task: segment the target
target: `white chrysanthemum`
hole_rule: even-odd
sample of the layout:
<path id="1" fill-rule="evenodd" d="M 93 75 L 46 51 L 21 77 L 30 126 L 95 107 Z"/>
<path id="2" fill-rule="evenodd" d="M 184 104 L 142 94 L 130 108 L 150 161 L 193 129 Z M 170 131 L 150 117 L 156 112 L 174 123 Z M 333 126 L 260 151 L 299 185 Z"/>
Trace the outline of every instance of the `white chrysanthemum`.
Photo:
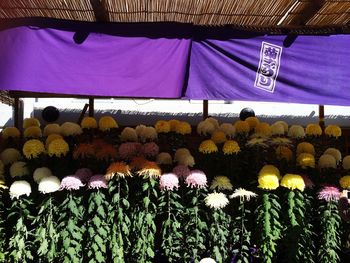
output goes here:
<path id="1" fill-rule="evenodd" d="M 197 133 L 200 135 L 211 135 L 216 129 L 216 127 L 211 122 L 207 121 L 201 121 L 197 126 Z"/>
<path id="2" fill-rule="evenodd" d="M 333 155 L 327 154 L 323 154 L 319 159 L 318 163 L 318 167 L 322 169 L 323 168 L 335 168 L 337 167 L 336 160 Z"/>
<path id="3" fill-rule="evenodd" d="M 193 156 L 192 155 L 188 155 L 184 154 L 182 155 L 180 155 L 177 161 L 179 165 L 182 165 L 192 167 L 195 165 L 195 161 Z"/>
<path id="4" fill-rule="evenodd" d="M 41 179 L 41 180 L 39 183 L 38 188 L 39 192 L 43 193 L 43 194 L 55 192 L 59 190 L 60 188 L 60 180 L 55 176 L 49 176 Z"/>
<path id="5" fill-rule="evenodd" d="M 225 135 L 231 138 L 233 138 L 235 135 L 235 126 L 230 123 L 224 123 L 220 125 L 219 130 L 225 133 Z"/>
<path id="6" fill-rule="evenodd" d="M 17 149 L 13 148 L 7 148 L 2 152 L 0 156 L 1 160 L 5 166 L 6 165 L 11 164 L 21 159 L 21 154 Z"/>
<path id="7" fill-rule="evenodd" d="M 289 136 L 293 138 L 304 138 L 305 136 L 305 131 L 303 127 L 299 125 L 293 125 L 289 128 L 288 135 Z"/>
<path id="8" fill-rule="evenodd" d="M 18 177 L 21 176 L 29 175 L 29 171 L 25 162 L 19 161 L 14 163 L 13 163 L 10 168 L 10 174 L 12 178 Z"/>
<path id="9" fill-rule="evenodd" d="M 338 149 L 334 148 L 329 148 L 323 153 L 325 154 L 329 154 L 333 156 L 336 160 L 337 165 L 341 160 L 342 158 L 341 152 Z"/>
<path id="10" fill-rule="evenodd" d="M 122 130 L 124 131 L 122 131 L 120 136 L 122 141 L 124 142 L 128 141 L 133 142 L 137 142 L 138 140 L 138 136 L 135 129 L 134 129 L 130 127 L 127 127 Z"/>
<path id="11" fill-rule="evenodd" d="M 250 201 L 251 198 L 254 198 L 258 195 L 255 193 L 242 188 L 239 188 L 235 190 L 233 194 L 230 195 L 230 198 L 240 198 L 240 200 L 244 202 L 245 201 Z"/>
<path id="12" fill-rule="evenodd" d="M 201 259 L 199 263 L 216 263 L 216 261 L 214 259 L 210 258 L 204 258 L 202 259 Z"/>
<path id="13" fill-rule="evenodd" d="M 287 133 L 288 133 L 288 124 L 284 121 L 277 121 L 273 124 L 281 124 L 284 128 L 284 132 Z"/>
<path id="14" fill-rule="evenodd" d="M 48 136 L 52 134 L 59 134 L 61 133 L 61 129 L 60 125 L 56 124 L 47 124 L 44 128 L 44 136 Z"/>
<path id="15" fill-rule="evenodd" d="M 217 129 L 219 128 L 219 124 L 218 120 L 212 117 L 209 117 L 204 120 L 207 122 L 209 122 L 213 124 L 216 130 Z"/>
<path id="16" fill-rule="evenodd" d="M 143 131 L 147 126 L 141 124 L 137 126 L 136 126 L 135 130 L 137 135 L 139 136 L 137 137 L 141 137 L 141 135 Z"/>
<path id="17" fill-rule="evenodd" d="M 221 193 L 217 193 L 215 192 L 207 195 L 206 199 L 205 197 L 205 202 L 206 206 L 207 206 L 214 209 L 219 209 L 223 208 L 228 205 L 229 201 L 225 194 Z"/>
<path id="18" fill-rule="evenodd" d="M 156 161 L 159 164 L 163 164 L 167 165 L 172 164 L 172 158 L 170 154 L 166 152 L 162 152 L 158 154 Z"/>
<path id="19" fill-rule="evenodd" d="M 154 141 L 152 140 L 157 140 L 158 136 L 155 128 L 150 126 L 143 128 L 139 135 L 141 139 L 142 143 L 148 140 Z"/>
<path id="20" fill-rule="evenodd" d="M 61 134 L 64 136 L 73 136 L 77 135 L 82 134 L 83 131 L 80 125 L 77 124 L 72 122 L 66 122 L 61 125 Z"/>
<path id="21" fill-rule="evenodd" d="M 42 168 L 38 168 L 34 171 L 33 176 L 33 178 L 36 183 L 40 183 L 41 180 L 46 177 L 53 176 L 53 175 L 50 169 L 46 167 L 40 167 Z"/>
<path id="22" fill-rule="evenodd" d="M 343 160 L 342 165 L 343 169 L 348 170 L 350 170 L 350 155 L 348 155 L 344 157 Z"/>
<path id="23" fill-rule="evenodd" d="M 190 151 L 186 148 L 180 148 L 176 150 L 174 157 L 174 161 L 177 162 L 179 160 L 180 156 L 187 155 L 191 155 Z"/>
<path id="24" fill-rule="evenodd" d="M 271 128 L 272 135 L 283 135 L 285 132 L 284 126 L 280 123 L 275 123 L 270 126 Z"/>
<path id="25" fill-rule="evenodd" d="M 20 196 L 25 195 L 29 196 L 31 193 L 31 187 L 29 183 L 27 181 L 23 180 L 18 180 L 20 181 L 14 181 L 11 185 L 9 191 L 11 199 L 15 198 L 19 198 Z"/>

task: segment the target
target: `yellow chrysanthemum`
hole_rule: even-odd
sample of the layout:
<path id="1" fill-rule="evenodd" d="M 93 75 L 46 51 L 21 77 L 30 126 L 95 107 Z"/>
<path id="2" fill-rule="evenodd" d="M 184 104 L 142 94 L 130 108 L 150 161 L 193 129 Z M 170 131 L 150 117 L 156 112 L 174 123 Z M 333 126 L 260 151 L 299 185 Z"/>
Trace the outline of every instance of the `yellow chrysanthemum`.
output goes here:
<path id="1" fill-rule="evenodd" d="M 279 178 L 274 174 L 263 174 L 258 176 L 258 183 L 259 183 L 258 187 L 267 190 L 274 190 L 278 188 L 279 184 Z"/>
<path id="2" fill-rule="evenodd" d="M 281 186 L 285 187 L 291 190 L 297 189 L 301 191 L 304 191 L 305 187 L 305 183 L 303 178 L 299 175 L 295 174 L 288 174 L 284 175 L 281 181 Z"/>
<path id="3" fill-rule="evenodd" d="M 273 124 L 276 125 L 282 125 L 284 129 L 284 132 L 287 133 L 288 133 L 288 124 L 284 121 L 277 121 Z"/>
<path id="4" fill-rule="evenodd" d="M 210 186 L 210 189 L 213 190 L 220 190 L 218 191 L 227 190 L 231 190 L 233 189 L 233 185 L 231 183 L 229 178 L 225 176 L 215 176 Z"/>
<path id="5" fill-rule="evenodd" d="M 271 127 L 271 131 L 272 135 L 281 135 L 285 134 L 285 129 L 283 125 L 284 124 L 279 123 L 275 123 L 270 126 Z"/>
<path id="6" fill-rule="evenodd" d="M 277 159 L 282 160 L 280 159 L 285 159 L 289 162 L 291 161 L 293 157 L 293 153 L 291 149 L 285 146 L 278 146 L 276 149 L 276 155 Z"/>
<path id="7" fill-rule="evenodd" d="M 293 138 L 301 138 L 305 137 L 305 132 L 304 128 L 300 125 L 293 125 L 289 128 L 288 135 L 289 136 Z"/>
<path id="8" fill-rule="evenodd" d="M 170 132 L 171 128 L 170 123 L 168 121 L 160 120 L 158 121 L 157 121 L 155 125 L 155 130 L 156 128 L 157 133 L 166 133 Z"/>
<path id="9" fill-rule="evenodd" d="M 257 137 L 258 138 L 253 138 L 248 141 L 247 140 L 246 146 L 249 147 L 259 147 L 266 148 L 268 147 L 267 140 L 263 138 Z"/>
<path id="10" fill-rule="evenodd" d="M 110 116 L 103 116 L 105 117 L 101 117 L 99 121 L 99 129 L 102 131 L 109 131 L 109 130 L 114 128 L 118 128 L 118 125 L 116 121 Z"/>
<path id="11" fill-rule="evenodd" d="M 259 135 L 268 137 L 271 136 L 272 130 L 271 132 L 271 128 L 269 124 L 264 122 L 262 122 L 258 123 L 255 127 L 255 133 Z"/>
<path id="12" fill-rule="evenodd" d="M 51 142 L 48 147 L 48 152 L 49 156 L 53 156 L 60 157 L 65 156 L 69 151 L 69 146 L 67 142 L 63 139 L 59 139 L 56 139 Z"/>
<path id="13" fill-rule="evenodd" d="M 322 130 L 320 126 L 321 125 L 315 124 L 308 124 L 305 130 L 306 134 L 306 135 L 313 136 L 318 136 L 322 135 Z"/>
<path id="14" fill-rule="evenodd" d="M 327 148 L 325 152 L 323 153 L 325 154 L 329 154 L 333 156 L 336 160 L 337 165 L 342 159 L 342 155 L 340 151 L 338 149 L 334 148 Z"/>
<path id="15" fill-rule="evenodd" d="M 256 129 L 255 128 L 260 122 L 258 118 L 256 117 L 249 117 L 244 120 L 248 123 L 250 130 Z"/>
<path id="16" fill-rule="evenodd" d="M 17 138 L 20 137 L 20 131 L 15 127 L 6 127 L 2 132 L 2 137 L 3 139 L 7 139 L 11 137 L 13 138 Z"/>
<path id="17" fill-rule="evenodd" d="M 175 130 L 175 132 L 179 134 L 185 135 L 187 134 L 191 134 L 192 130 L 191 125 L 187 122 L 180 122 L 176 125 Z"/>
<path id="18" fill-rule="evenodd" d="M 40 127 L 35 126 L 31 126 L 31 127 L 26 128 L 23 134 L 25 138 L 38 138 L 42 137 L 42 132 L 40 128 Z"/>
<path id="19" fill-rule="evenodd" d="M 350 189 L 350 175 L 346 175 L 346 176 L 341 177 L 339 181 L 340 186 L 344 189 Z"/>
<path id="20" fill-rule="evenodd" d="M 340 127 L 336 125 L 328 125 L 325 129 L 325 134 L 328 136 L 337 138 L 341 136 L 342 135 L 342 131 Z"/>
<path id="21" fill-rule="evenodd" d="M 223 146 L 223 149 L 222 149 L 225 155 L 238 154 L 236 153 L 240 152 L 240 147 L 238 143 L 236 141 L 232 140 L 229 140 L 225 142 Z"/>
<path id="22" fill-rule="evenodd" d="M 314 146 L 310 143 L 306 142 L 302 142 L 297 145 L 297 155 L 298 155 L 302 153 L 308 153 L 314 155 L 315 155 L 315 151 Z"/>
<path id="23" fill-rule="evenodd" d="M 43 143 L 41 141 L 34 139 L 33 139 L 26 142 L 23 147 L 23 152 L 24 156 L 28 159 L 36 158 L 41 154 L 45 152 L 45 148 Z"/>
<path id="24" fill-rule="evenodd" d="M 84 117 L 81 123 L 81 127 L 85 129 L 92 129 L 97 128 L 97 122 L 95 118 L 91 117 Z"/>
<path id="25" fill-rule="evenodd" d="M 63 137 L 61 135 L 57 134 L 50 134 L 46 139 L 45 144 L 47 149 L 48 147 L 48 146 L 53 140 L 58 139 L 63 139 Z"/>
<path id="26" fill-rule="evenodd" d="M 226 142 L 227 140 L 226 134 L 222 131 L 218 131 L 220 130 L 216 131 L 212 134 L 211 139 L 211 140 L 215 142 L 213 143 L 220 144 Z"/>
<path id="27" fill-rule="evenodd" d="M 9 187 L 7 187 L 4 179 L 2 179 L 4 178 L 0 179 L 0 189 L 6 189 Z"/>
<path id="28" fill-rule="evenodd" d="M 40 123 L 38 119 L 34 118 L 26 118 L 25 120 L 24 118 L 23 124 L 23 128 L 26 129 L 30 127 L 40 127 Z"/>
<path id="29" fill-rule="evenodd" d="M 247 121 L 243 121 L 240 120 L 236 121 L 234 125 L 235 127 L 236 133 L 240 134 L 241 133 L 249 133 L 250 129 L 249 123 Z"/>
<path id="30" fill-rule="evenodd" d="M 53 123 L 52 124 L 48 124 L 44 127 L 44 131 L 43 132 L 44 136 L 48 136 L 52 134 L 60 134 L 61 132 L 61 128 L 59 124 Z"/>
<path id="31" fill-rule="evenodd" d="M 313 155 L 308 153 L 301 153 L 297 158 L 296 163 L 297 161 L 297 165 L 302 167 L 303 168 L 312 167 L 310 168 L 315 168 L 315 159 Z"/>
<path id="32" fill-rule="evenodd" d="M 202 142 L 199 147 L 199 152 L 203 153 L 204 154 L 209 154 L 213 153 L 218 152 L 218 149 L 215 143 L 211 140 L 206 140 Z"/>
<path id="33" fill-rule="evenodd" d="M 272 165 L 264 165 L 259 172 L 259 176 L 268 175 L 273 175 L 277 176 L 278 179 L 281 179 L 280 173 L 278 168 L 276 166 Z"/>
<path id="34" fill-rule="evenodd" d="M 176 132 L 174 131 L 176 131 L 176 127 L 180 122 L 179 120 L 173 119 L 167 122 L 170 124 L 170 131 Z"/>

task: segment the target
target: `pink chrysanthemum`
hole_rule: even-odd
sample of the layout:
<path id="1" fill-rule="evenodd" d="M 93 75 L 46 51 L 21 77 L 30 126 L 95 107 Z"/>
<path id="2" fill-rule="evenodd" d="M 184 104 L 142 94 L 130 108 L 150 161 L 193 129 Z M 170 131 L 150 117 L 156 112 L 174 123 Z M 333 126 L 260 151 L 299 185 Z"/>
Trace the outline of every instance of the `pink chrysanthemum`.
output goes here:
<path id="1" fill-rule="evenodd" d="M 334 201 L 338 201 L 340 197 L 340 192 L 338 188 L 333 186 L 324 186 L 321 191 L 318 192 L 318 199 L 328 201 L 326 202 Z"/>
<path id="2" fill-rule="evenodd" d="M 69 176 L 64 177 L 61 182 L 60 186 L 60 190 L 79 190 L 79 188 L 84 186 L 84 185 L 81 180 L 77 176 L 73 175 L 69 175 Z"/>
<path id="3" fill-rule="evenodd" d="M 173 168 L 172 172 L 178 176 L 179 177 L 183 179 L 185 179 L 189 176 L 191 172 L 189 168 L 187 166 L 183 165 L 177 165 L 177 166 Z"/>
<path id="4" fill-rule="evenodd" d="M 104 175 L 103 175 L 97 174 L 99 175 L 93 175 L 90 179 L 88 184 L 88 188 L 91 189 L 95 189 L 108 188 L 107 183 L 105 179 Z"/>
<path id="5" fill-rule="evenodd" d="M 307 188 L 313 189 L 315 185 L 314 184 L 310 178 L 306 175 L 301 175 L 302 179 L 303 178 L 305 185 L 306 189 Z"/>
<path id="6" fill-rule="evenodd" d="M 153 142 L 148 142 L 150 143 L 145 143 L 143 146 L 142 151 L 145 157 L 151 158 L 155 158 L 159 153 L 159 148 L 157 144 Z"/>
<path id="7" fill-rule="evenodd" d="M 185 181 L 187 186 L 193 188 L 203 188 L 207 186 L 207 178 L 203 171 L 198 170 L 194 170 L 192 171 L 191 171 L 190 175 L 187 176 L 186 181 Z"/>
<path id="8" fill-rule="evenodd" d="M 131 158 L 139 155 L 141 151 L 141 147 L 142 147 L 140 143 L 130 142 L 125 143 L 121 144 L 118 150 L 119 154 L 120 157 L 125 160 L 131 159 Z"/>
<path id="9" fill-rule="evenodd" d="M 87 168 L 82 168 L 78 169 L 75 173 L 75 176 L 79 178 L 83 183 L 85 183 L 89 182 L 89 181 L 93 174 L 91 170 Z"/>
<path id="10" fill-rule="evenodd" d="M 175 187 L 177 189 L 179 186 L 179 180 L 177 175 L 173 173 L 166 173 L 168 174 L 163 174 L 160 178 L 160 188 L 163 192 L 164 190 L 173 191 Z"/>

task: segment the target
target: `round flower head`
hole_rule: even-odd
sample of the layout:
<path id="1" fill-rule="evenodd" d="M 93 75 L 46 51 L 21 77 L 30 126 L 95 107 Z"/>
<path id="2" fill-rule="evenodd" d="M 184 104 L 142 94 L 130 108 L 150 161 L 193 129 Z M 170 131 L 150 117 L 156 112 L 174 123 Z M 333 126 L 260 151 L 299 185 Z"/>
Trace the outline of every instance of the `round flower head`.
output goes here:
<path id="1" fill-rule="evenodd" d="M 236 133 L 240 134 L 245 133 L 249 133 L 250 129 L 250 126 L 248 121 L 246 121 L 248 120 L 244 121 L 239 120 L 235 122 L 234 127 L 235 127 Z"/>
<path id="2" fill-rule="evenodd" d="M 21 159 L 21 154 L 17 149 L 13 148 L 7 148 L 2 152 L 0 156 L 1 160 L 5 166 L 6 165 L 11 164 Z"/>
<path id="3" fill-rule="evenodd" d="M 278 175 L 270 174 L 264 174 L 258 176 L 258 183 L 259 183 L 258 187 L 267 190 L 274 190 L 278 188 L 279 184 L 279 178 L 276 176 Z"/>
<path id="4" fill-rule="evenodd" d="M 118 128 L 118 125 L 114 118 L 110 116 L 103 116 L 105 117 L 101 117 L 99 121 L 99 129 L 102 131 L 109 131 L 111 129 Z"/>
<path id="5" fill-rule="evenodd" d="M 344 189 L 350 189 L 350 175 L 346 175 L 346 176 L 341 177 L 339 181 L 340 186 Z"/>
<path id="6" fill-rule="evenodd" d="M 225 155 L 229 155 L 236 154 L 239 152 L 240 152 L 240 148 L 238 143 L 236 141 L 232 140 L 229 140 L 225 142 L 223 146 L 222 150 Z"/>
<path id="7" fill-rule="evenodd" d="M 338 188 L 333 186 L 326 186 L 322 188 L 321 191 L 318 192 L 318 199 L 320 200 L 324 200 L 328 202 L 333 201 L 338 201 L 340 197 L 340 192 Z"/>
<path id="8" fill-rule="evenodd" d="M 229 178 L 225 176 L 215 176 L 210 186 L 210 189 L 213 190 L 219 190 L 217 191 L 226 190 L 231 190 L 233 189 L 233 185 L 231 183 Z"/>
<path id="9" fill-rule="evenodd" d="M 144 164 L 148 162 L 143 156 L 136 156 L 138 157 L 133 157 L 130 163 L 130 169 L 137 171 L 138 170 L 143 169 L 141 168 L 145 166 L 146 165 Z"/>
<path id="10" fill-rule="evenodd" d="M 31 187 L 29 183 L 27 181 L 23 180 L 18 180 L 20 181 L 14 181 L 11 185 L 9 191 L 11 199 L 18 198 L 24 195 L 29 196 L 31 193 Z"/>
<path id="11" fill-rule="evenodd" d="M 112 145 L 110 144 L 105 144 L 107 143 L 103 144 L 99 147 L 97 148 L 97 152 L 95 152 L 95 156 L 97 160 L 103 160 L 107 161 L 115 159 L 118 153 L 117 149 Z"/>
<path id="12" fill-rule="evenodd" d="M 174 160 L 175 162 L 180 161 L 178 160 L 182 157 L 181 156 L 191 155 L 190 151 L 186 148 L 181 148 L 177 149 L 174 156 Z"/>
<path id="13" fill-rule="evenodd" d="M 79 188 L 84 186 L 84 185 L 81 180 L 77 176 L 73 175 L 69 175 L 69 176 L 64 177 L 61 182 L 60 186 L 60 190 L 79 190 Z"/>
<path id="14" fill-rule="evenodd" d="M 49 156 L 53 156 L 58 157 L 66 156 L 69 151 L 69 146 L 67 142 L 63 139 L 54 139 L 48 146 L 48 152 Z"/>
<path id="15" fill-rule="evenodd" d="M 40 167 L 42 168 L 38 168 L 34 171 L 33 176 L 34 181 L 39 184 L 42 179 L 50 176 L 54 176 L 53 175 L 50 169 L 46 167 Z"/>
<path id="16" fill-rule="evenodd" d="M 342 165 L 343 169 L 348 170 L 350 170 L 350 155 L 348 155 L 344 157 L 343 160 Z"/>
<path id="17" fill-rule="evenodd" d="M 209 154 L 218 152 L 218 149 L 215 143 L 213 142 L 215 141 L 209 140 L 204 140 L 206 141 L 202 141 L 199 147 L 199 152 L 203 153 L 204 154 Z"/>
<path id="18" fill-rule="evenodd" d="M 29 171 L 27 167 L 27 163 L 19 161 L 13 163 L 10 168 L 10 174 L 12 178 L 24 176 L 29 175 Z"/>
<path id="19" fill-rule="evenodd" d="M 288 174 L 284 175 L 281 181 L 281 186 L 282 186 L 291 190 L 297 189 L 301 191 L 304 191 L 305 187 L 305 183 L 303 177 L 299 175 L 295 174 Z"/>
<path id="20" fill-rule="evenodd" d="M 297 158 L 296 163 L 297 161 L 297 166 L 299 166 L 305 169 L 306 168 L 308 167 L 315 168 L 315 159 L 313 155 L 308 153 L 301 153 Z"/>
<path id="21" fill-rule="evenodd" d="M 141 125 L 136 126 L 135 130 L 137 134 L 138 137 L 141 137 L 141 135 L 146 127 L 146 126 L 141 124 Z"/>
<path id="22" fill-rule="evenodd" d="M 47 124 L 44 128 L 43 134 L 45 135 L 43 136 L 48 136 L 52 134 L 59 134 L 61 133 L 61 129 L 60 125 L 56 124 Z"/>
<path id="23" fill-rule="evenodd" d="M 158 136 L 155 128 L 153 127 L 145 127 L 141 132 L 139 136 L 140 136 L 141 141 L 144 142 L 148 140 L 152 141 L 157 140 Z"/>
<path id="24" fill-rule="evenodd" d="M 84 117 L 81 123 L 81 127 L 84 129 L 93 129 L 97 128 L 97 122 L 95 118 L 91 117 Z"/>
<path id="25" fill-rule="evenodd" d="M 278 168 L 273 165 L 264 165 L 259 172 L 259 176 L 268 175 L 274 175 L 278 177 L 278 179 L 281 179 L 280 173 L 278 169 Z"/>
<path id="26" fill-rule="evenodd" d="M 106 180 L 104 176 L 105 175 L 93 175 L 90 179 L 88 183 L 88 188 L 91 189 L 107 189 L 108 187 Z"/>
<path id="27" fill-rule="evenodd" d="M 258 118 L 256 117 L 251 116 L 251 117 L 246 118 L 245 121 L 248 123 L 250 130 L 256 129 L 255 128 L 260 122 Z"/>
<path id="28" fill-rule="evenodd" d="M 155 125 L 155 130 L 156 128 L 157 133 L 166 133 L 170 132 L 171 129 L 170 124 L 170 123 L 164 120 L 161 120 L 157 121 Z"/>
<path id="29" fill-rule="evenodd" d="M 156 159 L 157 164 L 163 165 L 161 164 L 167 165 L 171 165 L 172 163 L 172 158 L 170 154 L 166 152 L 161 152 L 163 153 L 159 153 Z"/>
<path id="30" fill-rule="evenodd" d="M 134 129 L 130 127 L 125 127 L 127 128 L 124 128 L 120 135 L 121 141 L 125 142 L 129 141 L 130 142 L 136 142 L 138 141 L 138 137 L 135 129 Z"/>
<path id="31" fill-rule="evenodd" d="M 180 155 L 177 161 L 179 165 L 183 165 L 187 166 L 192 167 L 195 165 L 195 161 L 193 156 L 191 155 Z"/>
<path id="32" fill-rule="evenodd" d="M 258 195 L 255 193 L 242 188 L 239 188 L 235 190 L 233 194 L 230 195 L 230 198 L 240 198 L 240 201 L 244 202 L 246 201 L 250 201 L 251 198 L 254 198 Z"/>
<path id="33" fill-rule="evenodd" d="M 5 181 L 3 177 L 0 177 L 0 189 L 6 189 L 9 187 L 6 186 Z"/>
<path id="34" fill-rule="evenodd" d="M 126 160 L 138 155 L 141 153 L 142 145 L 139 143 L 132 142 L 129 142 L 121 144 L 118 150 L 119 155 L 122 159 Z"/>
<path id="35" fill-rule="evenodd" d="M 197 133 L 200 135 L 209 135 L 213 133 L 216 129 L 212 122 L 206 121 L 201 121 L 197 126 Z"/>
<path id="36" fill-rule="evenodd" d="M 44 144 L 40 141 L 36 139 L 33 139 L 26 142 L 23 147 L 23 152 L 24 156 L 28 159 L 36 158 L 40 156 L 39 155 L 45 152 L 45 148 Z"/>
<path id="37" fill-rule="evenodd" d="M 282 135 L 286 132 L 285 131 L 283 124 L 279 123 L 275 123 L 270 126 L 271 127 L 271 131 L 272 135 Z"/>
<path id="38" fill-rule="evenodd" d="M 151 178 L 152 179 L 158 179 L 161 175 L 161 170 L 159 166 L 154 162 L 151 162 L 147 161 L 145 162 L 144 162 L 142 167 L 141 168 L 137 173 L 137 174 L 145 179 Z"/>
<path id="39" fill-rule="evenodd" d="M 181 121 L 174 119 L 172 119 L 169 121 L 168 122 L 170 126 L 170 131 L 174 132 L 176 131 L 176 127 L 179 123 Z"/>
<path id="40" fill-rule="evenodd" d="M 176 133 L 184 135 L 189 134 L 191 134 L 192 130 L 191 125 L 187 122 L 179 122 L 176 126 L 175 131 Z"/>
<path id="41" fill-rule="evenodd" d="M 223 143 L 227 141 L 226 134 L 224 132 L 217 130 L 219 131 L 216 131 L 212 134 L 211 139 L 215 144 L 219 144 Z"/>
<path id="42" fill-rule="evenodd" d="M 89 181 L 93 174 L 91 170 L 87 168 L 82 168 L 78 169 L 75 173 L 75 176 L 79 178 L 83 183 L 87 183 Z"/>
<path id="43" fill-rule="evenodd" d="M 160 189 L 163 191 L 173 191 L 174 189 L 178 189 L 179 185 L 179 179 L 177 175 L 173 173 L 166 173 L 168 174 L 163 174 L 160 178 Z"/>
<path id="44" fill-rule="evenodd" d="M 49 145 L 53 140 L 58 139 L 63 139 L 63 137 L 61 135 L 57 134 L 51 134 L 46 138 L 45 145 L 45 146 L 47 150 Z"/>
<path id="45" fill-rule="evenodd" d="M 212 117 L 209 117 L 205 119 L 205 121 L 213 124 L 216 130 L 217 128 L 218 130 L 219 124 L 218 120 Z"/>
<path id="46" fill-rule="evenodd" d="M 71 122 L 66 122 L 61 125 L 61 134 L 64 136 L 74 136 L 82 134 L 82 128 L 78 124 Z"/>
<path id="47" fill-rule="evenodd" d="M 336 160 L 337 164 L 341 161 L 342 157 L 341 153 L 338 149 L 334 148 L 329 148 L 323 153 L 325 154 L 329 154 L 333 156 Z"/>
<path id="48" fill-rule="evenodd" d="M 107 168 L 107 172 L 105 176 L 106 180 L 108 180 L 108 181 L 115 177 L 118 179 L 120 178 L 131 177 L 132 175 L 130 169 L 130 168 L 126 163 L 122 162 L 117 162 L 110 164 L 111 165 Z"/>
<path id="49" fill-rule="evenodd" d="M 314 155 L 315 155 L 315 151 L 314 146 L 310 143 L 306 142 L 302 142 L 297 145 L 297 155 L 298 155 L 302 153 L 308 153 Z"/>
<path id="50" fill-rule="evenodd" d="M 40 128 L 41 127 L 32 126 L 27 128 L 24 131 L 23 136 L 26 138 L 38 138 L 42 137 L 42 132 Z"/>
<path id="51" fill-rule="evenodd" d="M 153 142 L 148 142 L 150 143 L 145 143 L 142 147 L 142 151 L 145 157 L 150 158 L 155 158 L 159 153 L 159 148 L 157 144 Z"/>
<path id="52" fill-rule="evenodd" d="M 305 130 L 306 131 L 306 135 L 313 136 L 318 136 L 322 135 L 322 130 L 320 126 L 321 125 L 315 124 L 308 124 Z"/>
<path id="53" fill-rule="evenodd" d="M 255 127 L 255 133 L 260 136 L 264 137 L 268 137 L 271 136 L 272 133 L 271 128 L 269 124 L 264 122 L 262 122 L 258 123 Z"/>
<path id="54" fill-rule="evenodd" d="M 304 138 L 305 136 L 305 131 L 303 127 L 299 125 L 293 125 L 289 128 L 288 135 L 289 136 L 293 138 Z"/>
<path id="55" fill-rule="evenodd" d="M 292 142 L 289 138 L 279 137 L 273 137 L 275 138 L 271 138 L 269 142 L 273 145 L 284 146 L 288 146 L 288 147 L 292 146 Z"/>
<path id="56" fill-rule="evenodd" d="M 282 125 L 284 129 L 284 133 L 288 133 L 288 124 L 284 121 L 277 121 L 272 125 Z"/>
<path id="57" fill-rule="evenodd" d="M 48 176 L 48 177 L 41 178 L 43 179 L 39 182 L 38 188 L 39 192 L 43 193 L 44 194 L 55 192 L 59 190 L 60 188 L 60 180 L 55 176 Z"/>
<path id="58" fill-rule="evenodd" d="M 266 148 L 270 145 L 267 144 L 267 140 L 264 138 L 255 137 L 255 138 L 250 139 L 246 144 L 246 146 L 251 147 L 259 147 Z"/>
<path id="59" fill-rule="evenodd" d="M 292 151 L 289 147 L 285 146 L 278 146 L 275 151 L 276 153 L 276 155 L 277 159 L 282 160 L 280 159 L 285 159 L 289 162 L 291 161 L 293 157 L 293 153 Z"/>
<path id="60" fill-rule="evenodd" d="M 228 123 L 224 123 L 220 125 L 219 128 L 220 131 L 224 132 L 227 137 L 232 138 L 235 136 L 235 128 L 232 124 Z"/>
<path id="61" fill-rule="evenodd" d="M 74 160 L 75 159 L 84 159 L 86 158 L 93 157 L 95 153 L 95 150 L 94 145 L 86 143 L 80 143 L 79 146 L 78 144 L 74 150 L 73 155 Z"/>
<path id="62" fill-rule="evenodd" d="M 195 188 L 205 188 L 207 185 L 207 178 L 203 171 L 197 170 L 193 170 L 186 178 L 185 182 L 188 187 Z"/>
<path id="63" fill-rule="evenodd" d="M 30 127 L 40 127 L 40 123 L 38 119 L 34 118 L 25 118 L 23 122 L 23 128 L 26 129 Z"/>
<path id="64" fill-rule="evenodd" d="M 225 207 L 229 204 L 229 201 L 225 194 L 221 193 L 217 193 L 216 192 L 208 194 L 204 201 L 205 201 L 206 206 L 207 206 L 214 209 L 221 209 Z"/>
<path id="65" fill-rule="evenodd" d="M 175 175 L 176 174 L 179 178 L 186 179 L 188 175 L 189 176 L 191 172 L 189 168 L 187 166 L 183 165 L 178 165 L 174 167 L 172 171 Z"/>
<path id="66" fill-rule="evenodd" d="M 20 131 L 15 127 L 6 127 L 2 132 L 2 137 L 3 139 L 14 138 L 19 138 L 20 136 Z"/>
<path id="67" fill-rule="evenodd" d="M 325 134 L 330 137 L 334 137 L 337 138 L 341 136 L 342 135 L 342 131 L 340 127 L 336 125 L 328 125 L 325 129 Z"/>
<path id="68" fill-rule="evenodd" d="M 210 258 L 204 258 L 202 259 L 201 259 L 199 263 L 216 263 L 216 261 L 214 259 Z"/>
<path id="69" fill-rule="evenodd" d="M 318 163 L 318 167 L 321 169 L 326 168 L 333 168 L 335 169 L 337 167 L 336 160 L 332 155 L 328 154 L 323 154 L 319 159 Z"/>

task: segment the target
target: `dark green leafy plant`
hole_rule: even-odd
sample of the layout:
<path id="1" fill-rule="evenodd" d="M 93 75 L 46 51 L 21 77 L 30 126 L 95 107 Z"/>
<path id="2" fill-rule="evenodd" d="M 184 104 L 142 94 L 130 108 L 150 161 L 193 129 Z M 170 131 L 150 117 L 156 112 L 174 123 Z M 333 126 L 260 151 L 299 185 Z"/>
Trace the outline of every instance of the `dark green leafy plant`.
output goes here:
<path id="1" fill-rule="evenodd" d="M 5 221 L 6 223 L 5 207 L 3 199 L 4 199 L 4 194 L 5 188 L 4 190 L 1 184 L 0 187 L 0 262 L 4 262 L 5 261 L 6 243 L 6 238 Z"/>

